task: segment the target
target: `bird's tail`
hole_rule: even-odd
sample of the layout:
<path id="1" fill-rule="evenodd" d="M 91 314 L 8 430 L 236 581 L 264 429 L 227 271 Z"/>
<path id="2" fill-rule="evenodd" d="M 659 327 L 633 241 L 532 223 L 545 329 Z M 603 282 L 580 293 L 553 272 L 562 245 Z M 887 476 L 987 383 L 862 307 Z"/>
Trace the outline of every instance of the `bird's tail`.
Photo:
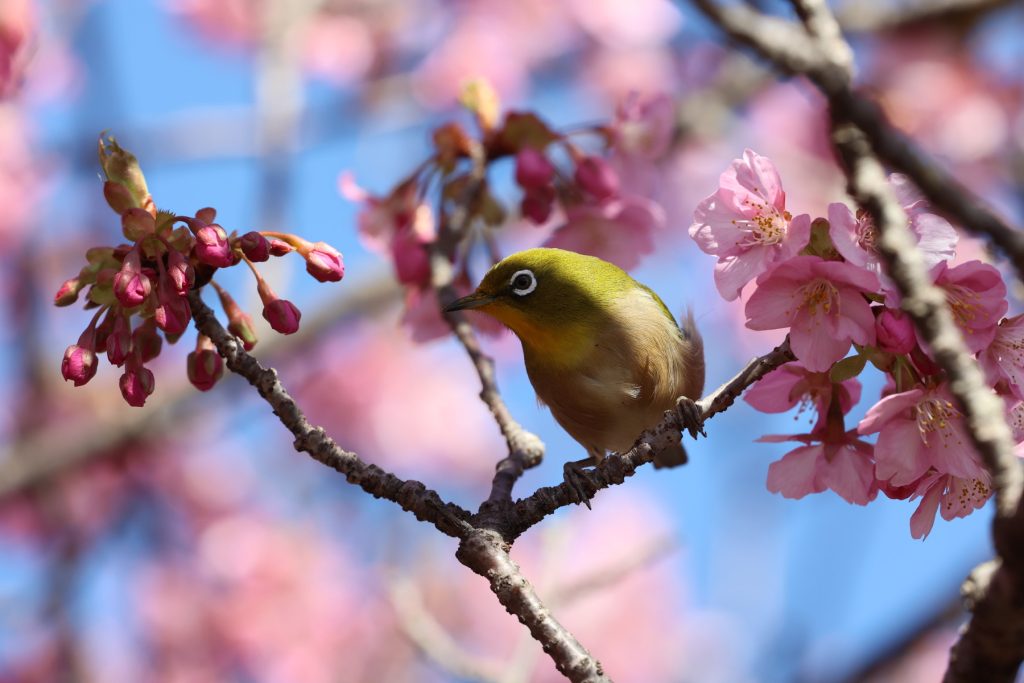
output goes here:
<path id="1" fill-rule="evenodd" d="M 654 456 L 653 462 L 656 469 L 680 466 L 686 464 L 688 457 L 685 449 L 680 441 L 677 440 L 673 443 L 660 445 Z"/>
<path id="2" fill-rule="evenodd" d="M 681 330 L 685 341 L 684 358 L 683 362 L 688 378 L 686 395 L 695 400 L 701 399 L 703 393 L 705 378 L 704 344 L 701 336 L 697 328 L 692 308 L 688 307 L 682 319 Z"/>

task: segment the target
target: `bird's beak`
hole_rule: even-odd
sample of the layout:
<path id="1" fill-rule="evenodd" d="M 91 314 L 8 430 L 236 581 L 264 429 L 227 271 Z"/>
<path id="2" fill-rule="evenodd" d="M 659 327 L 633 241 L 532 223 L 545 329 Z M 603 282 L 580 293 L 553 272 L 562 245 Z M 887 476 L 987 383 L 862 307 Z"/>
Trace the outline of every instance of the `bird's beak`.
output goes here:
<path id="1" fill-rule="evenodd" d="M 452 312 L 462 310 L 473 309 L 481 307 L 491 303 L 495 300 L 494 296 L 477 291 L 467 296 L 459 299 L 445 307 L 445 312 Z"/>

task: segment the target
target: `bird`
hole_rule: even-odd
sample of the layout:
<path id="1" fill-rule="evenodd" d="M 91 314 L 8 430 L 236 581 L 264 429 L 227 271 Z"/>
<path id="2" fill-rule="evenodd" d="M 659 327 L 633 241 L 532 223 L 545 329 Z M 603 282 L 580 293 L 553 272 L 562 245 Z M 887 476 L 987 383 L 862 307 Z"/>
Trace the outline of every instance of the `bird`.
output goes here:
<path id="1" fill-rule="evenodd" d="M 653 427 L 682 400 L 691 408 L 703 392 L 705 369 L 703 343 L 690 310 L 680 326 L 659 296 L 619 267 L 599 258 L 557 248 L 532 248 L 509 255 L 491 267 L 474 292 L 447 305 L 445 311 L 475 310 L 492 316 L 511 330 L 521 341 L 526 371 L 540 403 L 547 406 L 557 423 L 588 452 L 588 457 L 565 464 L 565 479 L 579 502 L 589 504 L 580 475 L 584 468 L 598 464 L 608 452 L 627 453 L 644 430 Z M 656 446 L 654 460 L 656 468 L 682 465 L 688 458 L 679 440 Z"/>

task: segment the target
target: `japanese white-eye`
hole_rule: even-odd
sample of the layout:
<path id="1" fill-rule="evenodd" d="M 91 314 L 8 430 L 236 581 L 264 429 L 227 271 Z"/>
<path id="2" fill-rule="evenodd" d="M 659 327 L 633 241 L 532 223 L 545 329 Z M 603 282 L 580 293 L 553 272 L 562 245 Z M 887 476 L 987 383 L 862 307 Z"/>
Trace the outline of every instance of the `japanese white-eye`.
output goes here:
<path id="1" fill-rule="evenodd" d="M 703 389 L 705 370 L 702 340 L 689 313 L 681 329 L 664 303 L 650 288 L 634 280 L 622 268 L 598 258 L 560 249 L 536 248 L 512 254 L 491 267 L 474 293 L 453 302 L 446 310 L 476 309 L 493 316 L 512 330 L 522 343 L 527 373 L 540 401 L 548 406 L 557 422 L 588 451 L 590 457 L 572 465 L 597 464 L 608 451 L 626 452 L 644 430 L 656 425 L 681 395 L 698 400 Z M 682 445 L 677 442 L 655 453 L 655 466 L 674 466 L 687 461 Z"/>

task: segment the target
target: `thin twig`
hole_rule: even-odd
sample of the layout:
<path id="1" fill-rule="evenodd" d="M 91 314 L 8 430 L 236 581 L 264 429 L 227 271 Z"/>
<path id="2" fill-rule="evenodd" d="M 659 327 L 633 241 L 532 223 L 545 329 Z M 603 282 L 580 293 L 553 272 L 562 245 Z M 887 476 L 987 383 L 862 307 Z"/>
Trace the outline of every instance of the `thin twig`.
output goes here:
<path id="1" fill-rule="evenodd" d="M 544 455 L 544 445 L 537 436 L 525 430 L 513 417 L 503 400 L 497 387 L 493 360 L 483 353 L 475 332 L 462 312 L 445 312 L 444 317 L 470 358 L 481 382 L 480 397 L 492 414 L 508 446 L 508 456 L 498 462 L 490 494 L 484 505 L 510 503 L 513 485 L 526 469 L 539 465 Z M 482 146 L 478 142 L 471 147 L 471 169 L 464 195 L 456 204 L 452 215 L 442 221 L 437 242 L 431 246 L 430 257 L 432 285 L 437 293 L 438 301 L 442 309 L 456 300 L 457 296 L 454 286 L 454 266 L 448 254 L 454 253 L 456 245 L 466 237 L 473 215 L 472 211 L 486 182 L 486 163 Z"/>

